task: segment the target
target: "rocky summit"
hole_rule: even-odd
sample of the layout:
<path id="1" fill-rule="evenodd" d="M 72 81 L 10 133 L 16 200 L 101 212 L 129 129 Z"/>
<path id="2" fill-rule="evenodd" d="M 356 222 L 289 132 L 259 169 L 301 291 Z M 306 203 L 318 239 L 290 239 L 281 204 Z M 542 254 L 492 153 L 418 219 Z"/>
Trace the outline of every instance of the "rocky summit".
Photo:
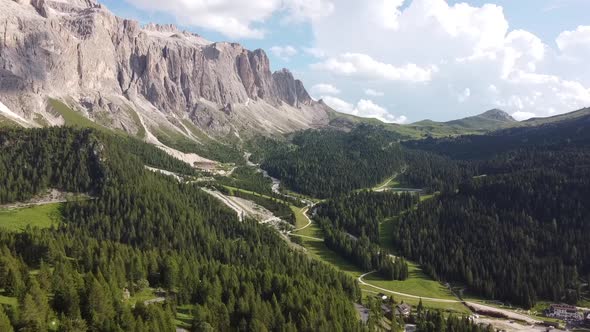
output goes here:
<path id="1" fill-rule="evenodd" d="M 0 98 L 2 115 L 28 127 L 63 124 L 68 119 L 53 106 L 54 100 L 58 100 L 70 109 L 101 125 L 133 134 L 147 132 L 147 138 L 157 139 L 150 132 L 165 131 L 197 139 L 195 128 L 211 136 L 223 137 L 232 133 L 236 136 L 252 133 L 274 134 L 327 125 L 330 109 L 324 104 L 313 101 L 302 84 L 286 69 L 271 73 L 268 56 L 260 49 L 251 51 L 235 43 L 211 42 L 197 34 L 180 30 L 172 25 L 149 24 L 142 27 L 137 21 L 116 17 L 104 6 L 92 0 L 0 0 Z"/>

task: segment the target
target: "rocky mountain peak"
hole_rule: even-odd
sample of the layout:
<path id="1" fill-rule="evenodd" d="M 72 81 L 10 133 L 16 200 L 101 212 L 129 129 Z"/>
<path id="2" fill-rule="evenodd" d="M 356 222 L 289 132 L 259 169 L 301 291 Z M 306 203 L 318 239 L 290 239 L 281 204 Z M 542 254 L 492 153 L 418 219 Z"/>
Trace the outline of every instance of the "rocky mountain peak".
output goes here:
<path id="1" fill-rule="evenodd" d="M 504 111 L 500 109 L 493 109 L 485 112 L 480 115 L 488 119 L 500 121 L 505 122 L 516 122 L 516 121 L 511 115 Z"/>
<path id="2" fill-rule="evenodd" d="M 274 72 L 272 76 L 279 96 L 281 100 L 286 101 L 289 105 L 298 107 L 300 104 L 308 105 L 312 102 L 312 98 L 310 97 L 303 84 L 300 80 L 296 80 L 288 69 L 284 68 L 281 70 Z"/>
<path id="3" fill-rule="evenodd" d="M 144 24 L 143 29 L 148 31 L 165 32 L 175 33 L 176 32 L 180 32 L 180 31 L 176 25 L 172 24 L 165 24 L 149 23 L 145 25 Z"/>
<path id="4" fill-rule="evenodd" d="M 0 96 L 0 100 L 18 114 L 33 118 L 39 107 L 45 105 L 49 97 L 67 101 L 74 108 L 87 111 L 87 116 L 91 117 L 99 110 L 108 112 L 103 117 L 114 117 L 107 125 L 124 129 L 129 127 L 129 109 L 141 110 L 148 115 L 158 111 L 163 117 L 188 118 L 200 127 L 223 128 L 222 132 L 228 132 L 232 126 L 245 126 L 235 121 L 244 107 L 248 108 L 249 116 L 271 130 L 269 109 L 286 118 L 292 112 L 298 112 L 299 120 L 283 118 L 280 131 L 305 128 L 326 119 L 327 107 L 312 100 L 301 82 L 285 69 L 272 73 L 269 58 L 262 49 L 248 50 L 239 44 L 226 42 L 212 43 L 193 33 L 181 31 L 174 25 L 148 24 L 142 27 L 135 21 L 116 17 L 107 8 L 92 0 L 0 0 Z M 250 111 L 256 107 L 263 111 Z"/>

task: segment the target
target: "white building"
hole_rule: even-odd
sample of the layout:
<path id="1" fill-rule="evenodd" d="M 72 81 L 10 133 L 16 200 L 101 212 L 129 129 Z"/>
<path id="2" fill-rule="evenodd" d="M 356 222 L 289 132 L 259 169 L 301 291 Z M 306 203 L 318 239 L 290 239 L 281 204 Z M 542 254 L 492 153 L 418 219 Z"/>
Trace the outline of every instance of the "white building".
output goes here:
<path id="1" fill-rule="evenodd" d="M 580 320 L 584 317 L 580 314 L 575 306 L 563 304 L 551 304 L 548 310 L 547 316 L 550 317 L 566 320 Z"/>

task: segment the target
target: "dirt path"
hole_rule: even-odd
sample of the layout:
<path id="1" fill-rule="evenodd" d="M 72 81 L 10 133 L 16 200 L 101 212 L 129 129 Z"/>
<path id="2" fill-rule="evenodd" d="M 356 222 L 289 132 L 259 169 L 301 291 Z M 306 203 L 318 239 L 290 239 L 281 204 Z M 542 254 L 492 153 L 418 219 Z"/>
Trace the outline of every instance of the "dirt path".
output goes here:
<path id="1" fill-rule="evenodd" d="M 238 216 L 239 221 L 243 221 L 246 213 L 245 212 L 241 207 L 230 200 L 219 192 L 211 190 L 205 188 L 201 188 L 202 190 L 218 199 L 227 206 L 236 212 Z"/>

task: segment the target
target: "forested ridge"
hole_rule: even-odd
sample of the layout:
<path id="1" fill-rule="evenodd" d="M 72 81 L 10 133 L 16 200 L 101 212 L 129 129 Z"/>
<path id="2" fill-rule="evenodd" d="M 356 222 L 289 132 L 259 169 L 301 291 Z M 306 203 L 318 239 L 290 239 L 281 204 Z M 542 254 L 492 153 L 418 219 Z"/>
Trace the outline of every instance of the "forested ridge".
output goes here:
<path id="1" fill-rule="evenodd" d="M 385 218 L 395 216 L 417 204 L 419 199 L 417 195 L 387 191 L 378 192 L 374 191 L 360 191 L 321 202 L 313 210 L 318 217 L 327 218 L 335 228 L 344 230 L 358 237 L 365 236 L 375 243 L 379 242 L 379 224 Z"/>
<path id="2" fill-rule="evenodd" d="M 261 165 L 271 176 L 281 179 L 287 187 L 297 192 L 320 198 L 333 197 L 339 194 L 347 193 L 355 189 L 371 187 L 400 170 L 403 165 L 403 157 L 397 134 L 378 127 L 362 125 L 347 133 L 335 130 L 308 130 L 296 133 L 289 144 L 268 139 L 260 139 L 253 144 L 258 146 L 257 158 L 262 160 Z"/>
<path id="3" fill-rule="evenodd" d="M 157 148 L 145 145 L 145 151 L 134 154 L 130 146 L 111 136 L 93 131 L 62 128 L 43 129 L 0 131 L 1 153 L 0 174 L 5 202 L 26 198 L 47 187 L 90 193 L 93 199 L 66 203 L 62 211 L 64 223 L 49 230 L 27 229 L 20 233 L 0 232 L 0 286 L 6 296 L 15 296 L 18 300 L 17 308 L 6 306 L 8 320 L 15 330 L 41 331 L 58 329 L 64 331 L 170 331 L 174 329 L 174 313 L 179 305 L 194 304 L 192 330 L 308 330 L 357 330 L 361 328 L 351 303 L 360 297 L 358 286 L 350 277 L 289 248 L 273 230 L 251 221 L 239 223 L 234 213 L 194 186 L 143 169 L 147 159 L 156 167 L 172 166 L 181 170 L 181 166 L 163 157 Z M 144 306 L 140 301 L 134 308 L 122 298 L 123 289 L 128 288 L 133 295 L 149 286 L 166 290 L 166 302 Z M 38 174 L 35 178 L 26 173 L 35 166 Z M 43 153 L 49 157 L 40 162 L 35 158 Z M 54 169 L 73 170 L 54 175 Z M 76 160 L 60 156 L 78 156 Z"/>
<path id="4" fill-rule="evenodd" d="M 455 164 L 456 175 L 449 178 L 462 180 L 431 200 L 421 203 L 417 210 L 409 212 L 394 225 L 394 243 L 404 255 L 420 262 L 428 273 L 439 279 L 464 283 L 473 291 L 490 298 L 496 298 L 529 307 L 541 299 L 574 303 L 580 299 L 582 284 L 590 279 L 590 242 L 588 236 L 590 229 L 590 155 L 587 118 L 574 122 L 570 121 L 538 127 L 510 129 L 491 135 L 405 143 L 413 148 L 425 149 L 429 155 L 437 150 L 445 164 Z M 420 177 L 421 169 L 416 169 L 415 176 Z"/>
<path id="5" fill-rule="evenodd" d="M 377 270 L 384 278 L 392 280 L 405 280 L 408 276 L 408 266 L 403 258 L 395 258 L 386 250 L 379 246 L 379 225 L 386 218 L 393 217 L 404 211 L 413 207 L 418 201 L 418 196 L 406 193 L 365 191 L 361 191 L 324 201 L 313 208 L 314 218 L 324 231 L 325 242 L 327 247 L 335 251 L 345 258 L 350 260 L 365 271 Z"/>

